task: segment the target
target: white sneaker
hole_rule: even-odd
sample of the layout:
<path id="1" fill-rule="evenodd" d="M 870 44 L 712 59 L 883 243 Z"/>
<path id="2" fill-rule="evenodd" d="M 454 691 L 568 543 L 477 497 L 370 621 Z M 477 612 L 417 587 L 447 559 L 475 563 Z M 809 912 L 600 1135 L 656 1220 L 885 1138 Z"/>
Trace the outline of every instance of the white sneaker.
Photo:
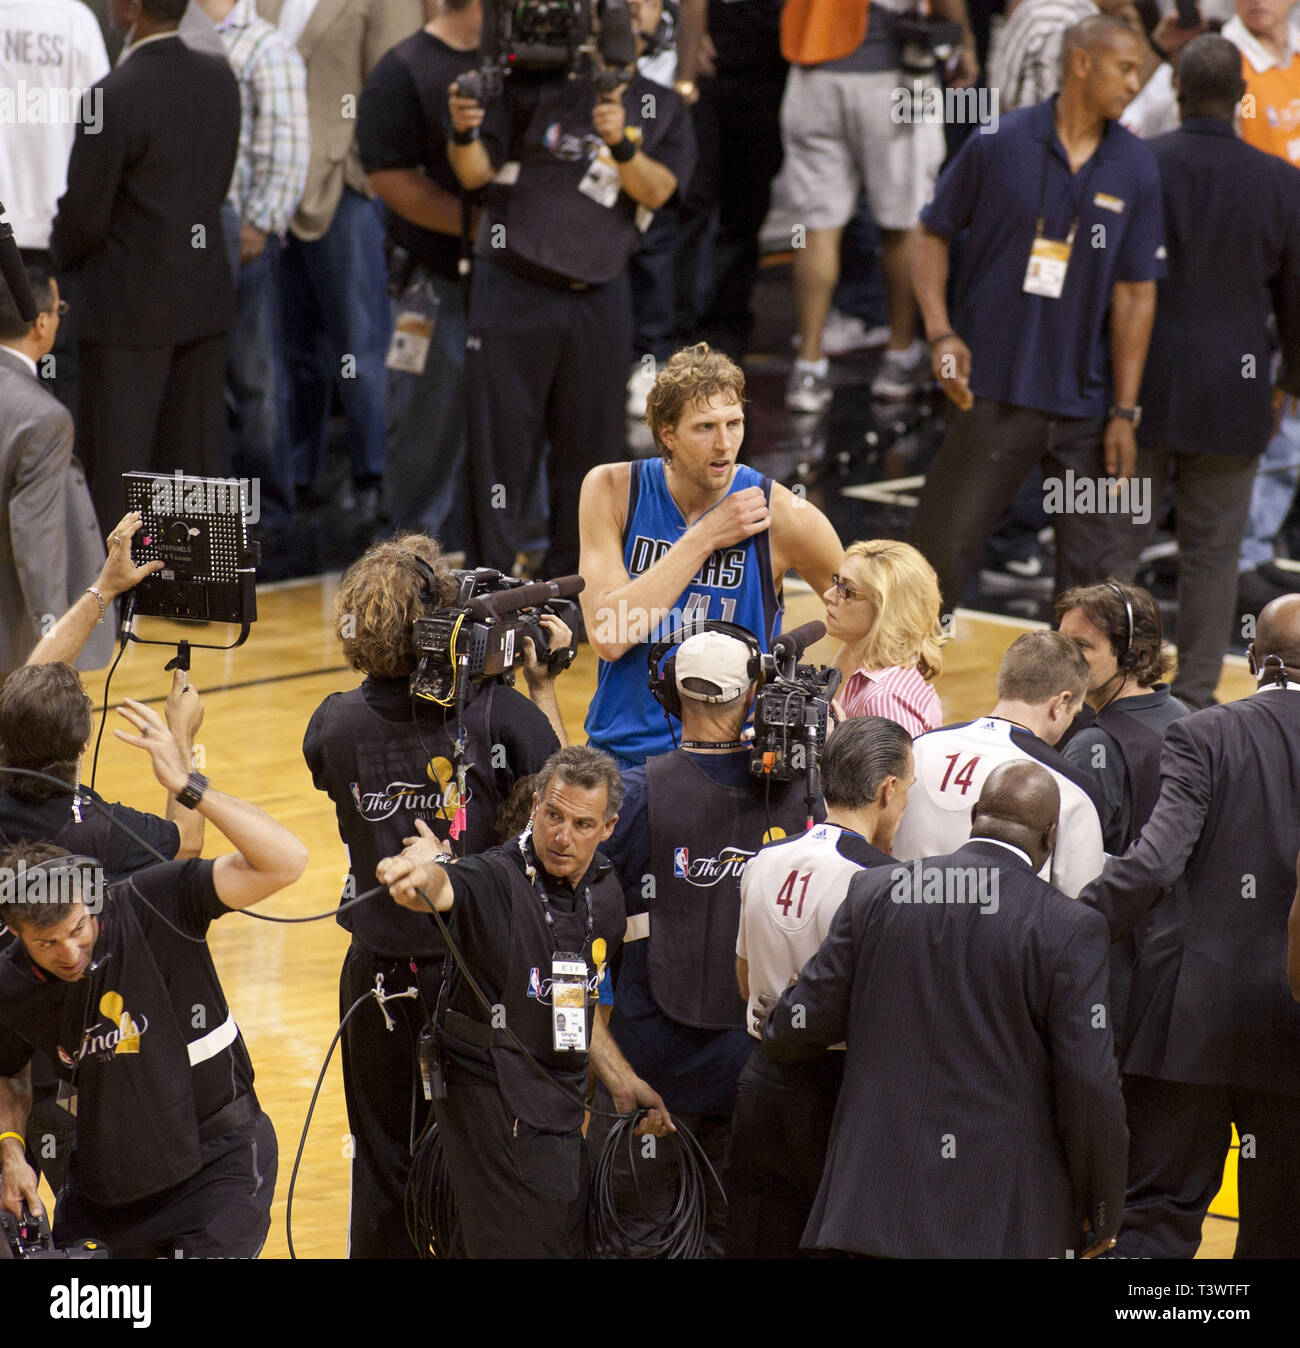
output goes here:
<path id="1" fill-rule="evenodd" d="M 930 381 L 930 368 L 929 349 L 925 342 L 918 340 L 902 351 L 886 350 L 881 367 L 871 384 L 871 393 L 874 398 L 885 400 L 901 400 L 910 398 L 927 388 Z"/>
<path id="2" fill-rule="evenodd" d="M 657 373 L 638 363 L 634 366 L 627 383 L 625 408 L 626 416 L 637 421 L 645 417 L 648 396 L 656 383 Z"/>
<path id="3" fill-rule="evenodd" d="M 785 406 L 789 411 L 808 414 L 820 413 L 829 405 L 833 397 L 833 390 L 828 376 L 801 369 L 796 365 L 791 371 L 785 394 Z"/>
<path id="4" fill-rule="evenodd" d="M 832 308 L 822 332 L 822 351 L 828 356 L 837 356 L 860 350 L 882 348 L 889 340 L 890 330 L 887 324 L 868 328 L 863 319 L 854 315 L 846 315 Z"/>

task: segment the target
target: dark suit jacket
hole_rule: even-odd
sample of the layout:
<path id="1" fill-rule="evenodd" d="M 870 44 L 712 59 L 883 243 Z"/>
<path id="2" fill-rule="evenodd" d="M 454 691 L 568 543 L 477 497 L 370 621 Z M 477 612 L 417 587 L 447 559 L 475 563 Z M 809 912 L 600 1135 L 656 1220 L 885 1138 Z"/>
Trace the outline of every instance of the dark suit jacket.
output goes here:
<path id="1" fill-rule="evenodd" d="M 230 184 L 238 146 L 240 103 L 238 85 L 227 62 L 192 50 L 171 35 L 138 47 L 96 87 L 103 90 L 103 125 L 96 135 L 79 123 L 68 168 L 68 185 L 53 226 L 51 246 L 60 275 L 67 277 L 83 341 L 135 348 L 173 346 L 228 331 L 233 311 L 233 283 L 223 241 L 220 210 Z"/>
<path id="2" fill-rule="evenodd" d="M 106 554 L 82 468 L 73 455 L 73 418 L 16 354 L 0 346 L 0 676 L 22 666 L 38 640 L 96 578 Z M 76 665 L 84 670 L 102 667 L 111 659 L 114 629 L 111 620 L 95 628 Z"/>
<path id="3" fill-rule="evenodd" d="M 1162 790 L 1149 822 L 1122 858 L 1108 860 L 1102 874 L 1079 897 L 1105 915 L 1117 940 L 1128 933 L 1145 910 L 1151 914 L 1132 982 L 1122 1062 L 1124 1072 L 1184 1083 L 1229 1084 L 1300 1096 L 1300 1006 L 1291 998 L 1286 981 L 1287 917 L 1295 893 L 1296 861 L 1300 846 L 1300 689 L 1269 689 L 1233 703 L 1200 711 L 1173 723 L 1166 732 L 1161 762 Z"/>
<path id="4" fill-rule="evenodd" d="M 1156 314 L 1140 397 L 1143 413 L 1138 442 L 1145 446 L 1166 446 L 1177 452 L 1260 453 L 1270 435 L 1270 348 L 1267 327 L 1270 309 L 1277 315 L 1285 366 L 1279 382 L 1291 393 L 1300 393 L 1300 170 L 1239 140 L 1229 123 L 1216 118 L 1191 118 L 1176 131 L 1148 142 L 1159 164 L 1163 195 L 1167 274 L 1159 283 Z M 1246 375 L 1245 357 L 1253 358 L 1253 375 Z"/>
<path id="5" fill-rule="evenodd" d="M 891 1257 L 1058 1257 L 1081 1252 L 1083 1218 L 1105 1237 L 1116 1233 L 1123 1211 L 1127 1136 L 1108 1019 L 1098 1010 L 1106 1003 L 1109 935 L 1097 916 L 1034 875 L 1027 862 L 995 843 L 972 841 L 951 855 L 923 862 L 925 874 L 937 867 L 973 867 L 983 871 L 998 904 L 897 902 L 899 866 L 872 868 L 854 877 L 824 944 L 768 1018 L 764 1041 L 768 1057 L 787 1062 L 814 1056 L 831 1043 L 847 1040 L 845 1071 L 822 1179 L 802 1244 Z"/>

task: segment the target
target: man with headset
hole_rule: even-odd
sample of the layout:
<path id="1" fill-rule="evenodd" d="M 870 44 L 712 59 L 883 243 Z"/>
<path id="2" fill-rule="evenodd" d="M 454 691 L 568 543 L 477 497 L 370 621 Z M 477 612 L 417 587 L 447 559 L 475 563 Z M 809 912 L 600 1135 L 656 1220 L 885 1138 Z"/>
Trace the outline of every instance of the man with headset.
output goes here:
<path id="1" fill-rule="evenodd" d="M 609 757 L 587 747 L 569 746 L 551 756 L 537 775 L 531 820 L 522 833 L 481 855 L 456 859 L 448 846 L 428 835 L 379 865 L 378 877 L 415 920 L 434 926 L 433 908 L 444 914 L 460 971 L 445 983 L 439 1003 L 434 1106 L 468 1255 L 472 1258 L 571 1258 L 585 1255 L 586 1183 L 582 1129 L 589 1068 L 595 1070 L 619 1113 L 642 1107 L 650 1111 L 638 1130 L 661 1136 L 672 1129 L 662 1099 L 628 1065 L 595 1009 L 598 979 L 622 942 L 625 920 L 617 877 L 599 849 L 614 827 L 623 793 L 618 771 Z"/>
<path id="2" fill-rule="evenodd" d="M 560 744 L 564 731 L 554 693 L 554 676 L 526 642 L 525 674 L 535 701 L 493 681 L 471 685 L 462 721 L 465 736 L 463 760 L 456 752 L 456 717 L 448 708 L 412 697 L 411 676 L 420 658 L 413 642 L 414 623 L 423 615 L 454 603 L 458 589 L 435 541 L 414 532 L 375 545 L 347 570 L 337 596 L 337 629 L 347 663 L 367 676 L 358 689 L 329 695 L 312 716 L 302 746 L 315 785 L 332 799 L 349 866 L 343 894 L 345 902 L 374 887 L 376 864 L 417 834 L 453 840 L 458 856 L 479 853 L 491 845 L 496 813 L 518 779 L 536 772 Z M 340 977 L 340 1015 L 379 985 L 390 998 L 417 988 L 418 994 L 382 1005 L 372 999 L 350 1016 L 342 1040 L 343 1073 L 352 1146 L 349 1252 L 355 1258 L 414 1258 L 403 1209 L 412 1150 L 427 1111 L 417 1079 L 417 1038 L 436 1002 L 446 950 L 433 924 L 397 908 L 381 893 L 339 914 L 339 924 L 352 934 Z M 543 617 L 553 649 L 568 645 L 571 633 L 557 618 Z"/>
<path id="3" fill-rule="evenodd" d="M 57 1210 L 55 1237 L 60 1241 L 97 1237 L 119 1258 L 255 1257 L 267 1236 L 278 1152 L 273 1126 L 256 1101 L 251 1063 L 204 940 L 211 920 L 258 902 L 297 880 L 307 865 L 306 848 L 287 830 L 253 805 L 217 791 L 184 758 L 162 715 L 129 698 L 119 711 L 134 733 L 115 731 L 120 739 L 149 753 L 156 778 L 188 808 L 200 811 L 237 849 L 214 860 L 189 859 L 148 868 L 104 891 L 100 863 L 49 844 L 22 844 L 0 857 L 0 916 L 20 937 L 0 958 L 0 1206 L 14 1214 L 41 1210 L 35 1175 L 24 1158 L 28 1063 L 38 1049 L 50 1056 L 68 1090 L 77 1090 L 77 1147 Z"/>
<path id="4" fill-rule="evenodd" d="M 674 1116 L 685 1121 L 720 1176 L 728 1143 L 738 1078 L 752 1050 L 734 972 L 741 876 L 746 863 L 766 841 L 802 831 L 805 822 L 804 781 L 780 782 L 751 775 L 751 748 L 741 737 L 762 672 L 758 639 L 740 627 L 710 622 L 672 633 L 649 650 L 651 689 L 666 713 L 681 717 L 681 747 L 623 772 L 624 806 L 606 849 L 622 881 L 629 921 L 621 966 L 616 966 L 612 1029 L 634 1070 L 657 1084 Z M 661 1216 L 670 1208 L 676 1179 L 674 1152 L 637 1160 L 635 1177 L 624 1159 L 615 1171 L 616 1191 L 627 1195 L 627 1212 Z M 709 1251 L 720 1256 L 723 1230 L 721 1205 L 710 1205 Z M 637 1222 L 624 1220 L 635 1236 Z M 663 658 L 680 641 L 676 654 Z"/>

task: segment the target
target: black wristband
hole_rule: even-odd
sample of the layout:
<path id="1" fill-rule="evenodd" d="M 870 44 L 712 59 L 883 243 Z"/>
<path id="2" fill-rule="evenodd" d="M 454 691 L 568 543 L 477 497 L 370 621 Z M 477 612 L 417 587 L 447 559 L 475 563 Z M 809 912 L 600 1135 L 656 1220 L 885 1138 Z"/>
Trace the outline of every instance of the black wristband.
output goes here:
<path id="1" fill-rule="evenodd" d="M 474 127 L 463 131 L 453 130 L 451 137 L 452 143 L 459 146 L 468 146 L 480 138 L 480 128 Z"/>
<path id="2" fill-rule="evenodd" d="M 183 790 L 177 794 L 176 798 L 179 804 L 188 809 L 194 809 L 204 796 L 209 784 L 209 779 L 196 771 L 192 771 Z"/>
<path id="3" fill-rule="evenodd" d="M 615 162 L 621 164 L 629 162 L 637 154 L 637 146 L 626 134 L 614 145 L 609 147 L 611 155 Z"/>

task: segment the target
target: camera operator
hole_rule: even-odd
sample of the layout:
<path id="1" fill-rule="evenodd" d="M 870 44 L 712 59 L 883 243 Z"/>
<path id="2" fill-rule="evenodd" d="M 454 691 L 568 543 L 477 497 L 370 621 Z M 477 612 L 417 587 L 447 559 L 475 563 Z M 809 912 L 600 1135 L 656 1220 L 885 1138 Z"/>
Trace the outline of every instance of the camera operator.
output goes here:
<path id="1" fill-rule="evenodd" d="M 854 874 L 860 869 L 893 864 L 889 851 L 914 778 L 910 735 L 892 720 L 870 715 L 847 720 L 828 740 L 820 771 L 827 820 L 813 830 L 767 844 L 747 866 L 741 884 L 741 914 L 736 950 L 737 980 L 749 1007 L 749 1033 L 757 1043 L 739 1079 L 726 1181 L 728 1198 L 727 1251 L 730 1258 L 795 1258 L 821 1178 L 827 1141 L 843 1071 L 842 1044 L 807 1062 L 778 1064 L 767 1060 L 761 1045 L 763 1018 L 821 945 Z"/>
<path id="2" fill-rule="evenodd" d="M 636 1072 L 657 1084 L 674 1116 L 685 1121 L 720 1176 L 730 1133 L 737 1080 L 751 1053 L 744 1002 L 737 993 L 734 962 L 740 910 L 740 871 L 766 840 L 804 831 L 803 781 L 769 782 L 750 774 L 751 747 L 740 740 L 755 694 L 757 647 L 716 631 L 704 631 L 683 640 L 663 678 L 675 682 L 657 693 L 681 704 L 682 747 L 624 772 L 624 806 L 607 851 L 622 881 L 629 919 L 621 967 L 617 967 L 611 1028 Z M 625 1228 L 638 1234 L 637 1212 L 662 1218 L 671 1206 L 678 1168 L 671 1158 L 636 1160 L 634 1176 L 621 1158 L 615 1172 Z M 714 1258 L 722 1255 L 723 1213 L 710 1203 L 707 1247 Z"/>
<path id="3" fill-rule="evenodd" d="M 576 745 L 554 753 L 539 773 L 530 826 L 523 833 L 484 854 L 455 861 L 446 845 L 428 839 L 380 863 L 378 874 L 398 903 L 435 925 L 420 888 L 440 913 L 449 913 L 449 932 L 492 1007 L 491 1022 L 462 977 L 453 976 L 438 1034 L 446 1098 L 434 1098 L 437 1119 L 469 1258 L 583 1257 L 587 1169 L 583 1159 L 583 1104 L 590 1062 L 621 1113 L 640 1106 L 650 1111 L 639 1130 L 662 1136 L 672 1129 L 663 1100 L 629 1068 L 595 1008 L 595 990 L 606 960 L 618 954 L 626 924 L 617 876 L 598 849 L 614 828 L 623 792 L 618 770 L 606 754 Z M 537 1061 L 528 1064 L 502 1032 L 505 1025 Z M 570 999 L 562 1002 L 559 989 L 566 984 Z"/>
<path id="4" fill-rule="evenodd" d="M 412 627 L 426 611 L 453 603 L 457 588 L 435 542 L 422 534 L 407 534 L 371 547 L 345 574 L 336 599 L 338 633 L 347 663 L 367 676 L 358 689 L 332 694 L 315 710 L 302 747 L 316 787 L 331 796 L 349 863 L 344 900 L 373 887 L 379 859 L 400 852 L 405 841 L 430 829 L 442 840 L 452 836 L 457 853 L 474 854 L 491 846 L 495 816 L 517 778 L 537 771 L 564 739 L 551 675 L 526 640 L 531 662 L 524 671 L 537 703 L 550 707 L 550 718 L 520 693 L 490 681 L 471 686 L 472 699 L 465 708 L 467 776 L 463 798 L 455 775 L 455 716 L 448 708 L 412 699 L 409 679 L 418 662 Z M 340 979 L 340 1008 L 343 1013 L 382 976 L 388 995 L 418 986 L 421 998 L 393 1002 L 385 1009 L 398 1028 L 388 1030 L 384 1009 L 371 1000 L 352 1016 L 341 1040 L 344 1083 L 353 1142 L 349 1246 L 351 1257 L 414 1258 L 402 1207 L 413 1141 L 419 1134 L 416 1089 L 416 1040 L 436 1001 L 445 949 L 433 924 L 399 910 L 382 895 L 339 914 L 338 923 L 353 934 Z M 555 646 L 567 643 L 571 633 L 557 618 L 541 618 Z"/>
<path id="5" fill-rule="evenodd" d="M 549 437 L 550 547 L 543 570 L 552 575 L 578 571 L 578 497 L 585 472 L 621 452 L 624 442 L 624 388 L 631 356 L 632 328 L 627 261 L 640 246 L 647 215 L 665 205 L 694 169 L 695 149 L 690 119 L 680 96 L 637 73 L 611 93 L 599 93 L 593 78 L 513 70 L 502 94 L 483 105 L 452 90 L 448 102 L 453 128 L 449 160 L 466 190 L 484 188 L 508 161 L 518 161 L 514 185 L 485 191 L 470 309 L 468 350 L 470 534 L 466 551 L 480 563 L 509 573 L 522 542 L 521 520 L 535 447 Z M 638 12 L 638 24 L 654 26 L 648 6 Z"/>
<path id="6" fill-rule="evenodd" d="M 307 851 L 293 835 L 256 807 L 213 789 L 190 765 L 160 714 L 129 699 L 119 713 L 136 733 L 114 732 L 150 756 L 155 775 L 168 791 L 209 818 L 237 850 L 212 860 L 191 859 L 148 868 L 101 892 L 99 863 L 47 844 L 23 844 L 0 857 L 0 873 L 11 880 L 0 892 L 0 916 L 20 937 L 0 958 L 0 1133 L 5 1133 L 0 1205 L 14 1214 L 40 1209 L 35 1175 L 22 1157 L 26 1103 L 14 1082 L 39 1049 L 57 1063 L 60 1079 L 78 1091 L 76 1149 L 56 1216 L 55 1240 L 102 1239 L 117 1257 L 256 1257 L 268 1230 L 278 1154 L 274 1130 L 253 1092 L 253 1069 L 204 941 L 211 920 L 260 901 L 295 881 L 306 867 Z M 34 867 L 49 874 L 39 898 L 29 889 Z"/>

